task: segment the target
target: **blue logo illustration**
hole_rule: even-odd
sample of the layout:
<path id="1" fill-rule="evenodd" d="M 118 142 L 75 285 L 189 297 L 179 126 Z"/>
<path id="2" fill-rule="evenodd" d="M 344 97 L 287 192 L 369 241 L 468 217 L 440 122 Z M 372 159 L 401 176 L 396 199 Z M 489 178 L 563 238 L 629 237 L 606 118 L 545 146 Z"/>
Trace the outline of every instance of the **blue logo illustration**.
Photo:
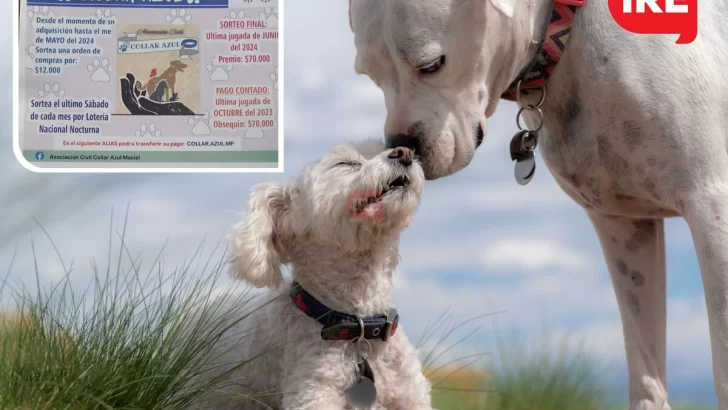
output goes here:
<path id="1" fill-rule="evenodd" d="M 188 48 L 190 49 L 196 47 L 198 44 L 197 40 L 193 39 L 186 39 L 182 41 L 181 40 L 181 44 L 184 48 Z"/>
<path id="2" fill-rule="evenodd" d="M 39 161 L 42 161 L 45 157 L 44 153 L 42 152 L 38 152 L 35 154 L 35 158 Z"/>

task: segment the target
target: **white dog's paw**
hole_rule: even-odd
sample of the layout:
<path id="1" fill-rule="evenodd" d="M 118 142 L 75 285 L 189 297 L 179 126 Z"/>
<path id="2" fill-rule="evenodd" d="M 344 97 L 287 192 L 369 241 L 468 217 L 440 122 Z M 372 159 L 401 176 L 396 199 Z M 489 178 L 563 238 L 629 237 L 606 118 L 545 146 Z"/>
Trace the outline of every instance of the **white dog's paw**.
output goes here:
<path id="1" fill-rule="evenodd" d="M 100 20 L 103 19 L 107 21 L 116 20 L 116 15 L 114 15 L 112 10 L 108 8 L 105 9 L 97 8 L 93 14 L 91 16 L 95 17 Z"/>
<path id="2" fill-rule="evenodd" d="M 94 58 L 92 64 L 87 65 L 87 70 L 91 73 L 91 81 L 96 82 L 108 82 L 110 79 L 109 69 L 110 63 L 108 59 L 104 58 L 100 60 L 98 58 Z"/>
<path id="3" fill-rule="evenodd" d="M 272 82 L 273 82 L 273 86 L 272 86 L 274 90 L 278 90 L 278 67 L 276 67 L 273 72 L 270 73 L 269 77 Z"/>
<path id="4" fill-rule="evenodd" d="M 188 123 L 192 128 L 192 134 L 196 136 L 203 135 L 211 135 L 211 129 L 209 123 L 209 113 L 205 112 L 204 114 L 193 117 L 188 118 Z"/>
<path id="5" fill-rule="evenodd" d="M 39 17 L 47 18 L 55 16 L 54 12 L 50 11 L 48 6 L 33 6 L 32 9 L 28 10 L 27 15 L 29 17 L 30 23 L 34 30 L 43 24 L 37 22 L 36 18 Z"/>
<path id="6" fill-rule="evenodd" d="M 134 135 L 137 137 L 145 137 L 149 138 L 156 137 L 160 137 L 162 133 L 160 129 L 159 130 L 153 122 L 149 124 L 141 124 L 139 128 L 134 131 Z"/>
<path id="7" fill-rule="evenodd" d="M 210 75 L 210 79 L 215 82 L 218 81 L 227 81 L 230 77 L 229 73 L 233 68 L 233 66 L 229 64 L 225 65 L 220 65 L 216 64 L 217 59 L 213 58 L 211 64 L 206 64 L 206 69 Z"/>
<path id="8" fill-rule="evenodd" d="M 249 129 L 245 131 L 245 138 L 248 139 L 261 139 L 265 137 L 265 133 L 263 129 Z"/>
<path id="9" fill-rule="evenodd" d="M 171 24 L 175 24 L 179 25 L 188 24 L 191 20 L 191 15 L 189 15 L 185 9 L 171 9 L 169 13 L 165 17 L 166 21 Z"/>
<path id="10" fill-rule="evenodd" d="M 61 88 L 59 83 L 45 83 L 42 88 L 38 90 L 38 96 L 41 98 L 63 98 L 65 95 L 65 90 Z"/>

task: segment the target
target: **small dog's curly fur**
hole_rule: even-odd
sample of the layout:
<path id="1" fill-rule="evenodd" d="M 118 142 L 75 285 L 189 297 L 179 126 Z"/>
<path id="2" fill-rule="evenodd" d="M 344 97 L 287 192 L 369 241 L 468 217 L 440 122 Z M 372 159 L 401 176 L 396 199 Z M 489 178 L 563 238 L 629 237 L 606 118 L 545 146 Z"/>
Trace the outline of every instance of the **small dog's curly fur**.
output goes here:
<path id="1" fill-rule="evenodd" d="M 291 285 L 285 282 L 281 270 L 282 265 L 290 265 L 293 278 L 306 290 L 331 309 L 362 317 L 386 313 L 392 306 L 392 276 L 398 260 L 398 243 L 401 232 L 408 226 L 419 204 L 424 183 L 424 174 L 417 160 L 409 164 L 392 157 L 381 141 L 370 140 L 362 142 L 338 145 L 308 167 L 294 184 L 261 184 L 253 187 L 247 219 L 235 228 L 231 272 L 234 277 L 245 280 L 256 286 L 271 288 L 266 305 L 229 330 L 231 336 L 222 340 L 221 345 L 229 344 L 233 340 L 241 346 L 225 353 L 223 361 L 230 364 L 258 356 L 228 377 L 235 380 L 235 393 L 248 396 L 253 392 L 275 392 L 259 398 L 275 409 L 288 410 L 335 410 L 350 409 L 344 392 L 355 382 L 353 347 L 351 341 L 326 341 L 320 337 L 322 325 L 301 311 L 287 295 Z M 417 354 L 400 325 L 396 333 L 386 341 L 372 340 L 369 361 L 373 370 L 378 394 L 374 409 L 403 410 L 431 410 L 430 384 L 424 375 Z M 236 399 L 228 395 L 224 400 L 230 402 L 215 408 L 261 408 L 248 400 Z M 392 187 L 392 181 L 408 181 L 403 185 Z M 221 397 L 208 397 L 208 403 Z"/>

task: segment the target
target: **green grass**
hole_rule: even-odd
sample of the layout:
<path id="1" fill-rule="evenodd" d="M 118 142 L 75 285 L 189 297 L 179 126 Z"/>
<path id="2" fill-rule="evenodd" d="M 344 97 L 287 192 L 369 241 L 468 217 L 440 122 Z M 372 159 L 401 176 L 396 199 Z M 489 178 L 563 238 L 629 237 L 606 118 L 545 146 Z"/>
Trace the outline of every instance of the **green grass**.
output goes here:
<path id="1" fill-rule="evenodd" d="M 439 410 L 618 410 L 628 410 L 625 405 L 615 404 L 614 396 L 619 399 L 618 403 L 625 400 L 626 394 L 611 392 L 600 380 L 599 373 L 594 361 L 585 356 L 576 354 L 567 355 L 553 354 L 544 348 L 537 354 L 531 353 L 525 356 L 519 356 L 502 369 L 494 370 L 484 367 L 471 368 L 457 372 L 433 392 L 433 407 Z M 710 410 L 710 408 L 687 404 L 681 405 L 672 403 L 672 410 Z M 519 352 L 513 348 L 508 355 Z"/>
<path id="2" fill-rule="evenodd" d="M 571 353 L 568 345 L 565 341 L 561 349 L 553 349 L 547 345 L 540 345 L 533 349 L 519 349 L 512 347 L 501 349 L 498 365 L 492 365 L 479 372 L 473 372 L 465 380 L 468 386 L 463 387 L 464 381 L 445 383 L 442 390 L 434 393 L 433 406 L 441 410 L 601 410 L 610 408 L 607 398 L 608 393 L 600 379 L 599 368 L 594 365 L 594 361 L 583 355 Z"/>
<path id="3" fill-rule="evenodd" d="M 94 265 L 93 276 L 84 291 L 72 291 L 70 271 L 60 259 L 67 276 L 61 282 L 51 287 L 38 286 L 37 292 L 3 282 L 0 291 L 12 296 L 13 306 L 0 306 L 12 312 L 0 323 L 0 409 L 183 409 L 206 391 L 225 389 L 220 379 L 199 379 L 216 366 L 215 355 L 223 353 L 211 350 L 214 343 L 232 323 L 250 313 L 252 298 L 232 287 L 218 295 L 216 283 L 224 267 L 223 260 L 202 259 L 197 252 L 189 262 L 165 274 L 159 255 L 146 274 L 142 272 L 140 259 L 131 256 L 122 240 L 116 266 L 109 262 L 104 269 Z M 190 387 L 197 379 L 205 381 Z M 245 366 L 241 362 L 233 367 Z"/>
<path id="4" fill-rule="evenodd" d="M 493 358 L 486 365 L 479 362 L 484 355 L 472 355 L 441 366 L 434 366 L 426 361 L 426 373 L 433 384 L 433 407 L 439 410 L 625 410 L 626 393 L 611 390 L 602 375 L 609 374 L 609 369 L 594 357 L 585 354 L 583 347 L 565 337 L 556 343 L 542 342 L 529 346 L 520 345 L 512 340 L 507 342 L 498 336 L 498 346 Z M 672 410 L 710 410 L 708 408 L 687 404 L 673 404 Z M 442 317 L 436 327 L 442 327 Z M 448 330 L 444 336 L 451 336 Z"/>
<path id="5" fill-rule="evenodd" d="M 496 393 L 491 396 L 487 406 L 488 410 L 598 410 L 609 408 L 608 393 L 604 387 L 604 381 L 600 376 L 605 369 L 601 368 L 596 361 L 584 354 L 565 338 L 554 347 L 549 343 L 538 344 L 530 349 L 506 348 L 501 347 L 500 362 L 500 369 L 496 374 L 493 387 Z"/>

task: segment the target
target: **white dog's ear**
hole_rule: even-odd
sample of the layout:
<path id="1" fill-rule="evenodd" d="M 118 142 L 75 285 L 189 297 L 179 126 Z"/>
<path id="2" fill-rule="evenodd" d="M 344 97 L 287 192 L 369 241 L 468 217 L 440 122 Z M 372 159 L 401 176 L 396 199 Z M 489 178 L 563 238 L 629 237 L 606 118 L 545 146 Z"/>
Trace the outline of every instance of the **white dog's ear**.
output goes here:
<path id="1" fill-rule="evenodd" d="M 508 18 L 513 18 L 515 14 L 515 8 L 518 0 L 489 0 L 494 7 L 498 11 Z"/>
<path id="2" fill-rule="evenodd" d="M 553 12 L 551 7 L 541 7 L 536 10 L 530 10 L 531 20 L 530 19 L 531 31 L 531 39 L 534 45 L 540 44 L 546 35 L 550 20 L 546 14 Z M 531 7 L 536 7 L 536 5 L 531 5 Z"/>
<path id="3" fill-rule="evenodd" d="M 287 262 L 287 254 L 286 245 L 291 235 L 291 223 L 290 212 L 292 201 L 296 194 L 296 188 L 287 185 L 273 184 L 258 184 L 252 188 L 248 212 L 246 220 L 235 227 L 233 241 L 233 251 L 231 259 L 231 276 L 245 280 L 259 288 L 265 287 L 276 288 L 282 283 L 281 265 Z"/>
<path id="4" fill-rule="evenodd" d="M 350 28 L 353 32 L 353 28 L 352 17 L 351 8 L 352 0 L 349 0 L 348 2 L 349 8 L 348 6 L 349 12 L 348 10 L 349 18 Z"/>

